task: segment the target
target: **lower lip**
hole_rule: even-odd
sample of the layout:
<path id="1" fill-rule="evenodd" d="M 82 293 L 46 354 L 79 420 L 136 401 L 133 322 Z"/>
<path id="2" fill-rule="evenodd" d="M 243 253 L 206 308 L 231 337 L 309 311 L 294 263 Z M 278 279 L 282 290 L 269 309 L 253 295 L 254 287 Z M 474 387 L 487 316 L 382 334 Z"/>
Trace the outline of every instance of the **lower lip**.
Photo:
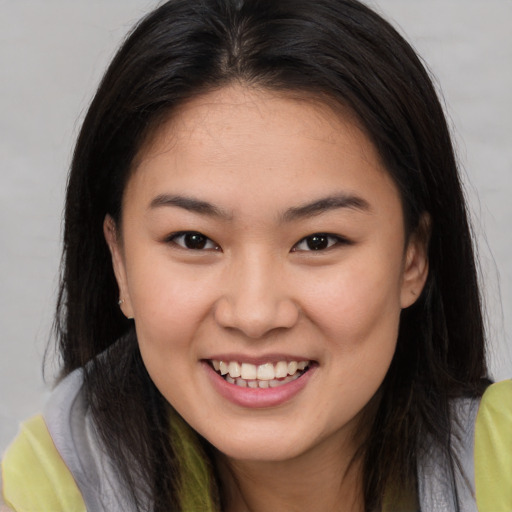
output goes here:
<path id="1" fill-rule="evenodd" d="M 222 396 L 233 403 L 239 406 L 249 408 L 266 408 L 279 406 L 289 401 L 301 391 L 308 383 L 316 368 L 316 366 L 311 367 L 298 378 L 286 384 L 272 388 L 248 388 L 229 383 L 215 371 L 211 367 L 207 362 L 203 361 L 203 365 L 214 389 Z"/>

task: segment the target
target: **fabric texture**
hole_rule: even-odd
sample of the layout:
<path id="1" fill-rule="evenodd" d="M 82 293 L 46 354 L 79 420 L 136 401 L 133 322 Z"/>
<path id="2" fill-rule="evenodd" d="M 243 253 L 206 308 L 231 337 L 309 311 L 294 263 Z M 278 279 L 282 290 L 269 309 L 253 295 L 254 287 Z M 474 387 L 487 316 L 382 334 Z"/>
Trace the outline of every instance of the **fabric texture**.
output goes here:
<path id="1" fill-rule="evenodd" d="M 3 493 L 6 503 L 17 512 L 82 512 L 86 510 L 92 512 L 134 512 L 135 508 L 129 493 L 119 480 L 115 469 L 96 433 L 84 396 L 82 370 L 77 370 L 66 377 L 54 390 L 41 416 L 36 419 L 37 426 L 30 421 L 22 425 L 20 433 L 8 449 L 2 462 L 3 476 Z"/>
<path id="2" fill-rule="evenodd" d="M 134 505 L 127 491 L 118 479 L 112 462 L 106 454 L 96 433 L 83 393 L 83 375 L 80 369 L 65 378 L 55 389 L 43 414 L 23 424 L 18 436 L 8 449 L 2 462 L 4 500 L 9 507 L 16 512 L 50 511 L 55 512 L 134 512 Z M 418 464 L 419 505 L 421 512 L 512 512 L 512 380 L 491 385 L 480 400 L 461 399 L 454 401 L 452 408 L 454 420 L 452 431 L 452 444 L 461 466 L 452 468 L 434 449 Z M 213 511 L 212 505 L 196 497 L 195 501 L 184 499 L 182 503 L 194 504 L 195 512 Z M 387 505 L 384 512 L 397 512 L 393 505 Z M 151 503 L 144 503 L 143 510 L 151 511 Z M 409 509 L 401 507 L 402 512 L 416 512 L 415 507 Z M 184 444 L 180 449 L 187 451 L 192 444 Z M 178 437 L 185 443 L 184 435 L 180 429 Z M 171 432 L 170 436 L 176 437 L 177 432 Z M 202 462 L 193 460 L 195 466 Z"/>
<path id="3" fill-rule="evenodd" d="M 480 512 L 512 512 L 512 380 L 506 380 L 492 385 L 487 389 L 481 401 L 475 429 L 475 465 L 477 469 L 475 476 L 476 497 Z"/>
<path id="4" fill-rule="evenodd" d="M 3 492 L 6 503 L 18 512 L 34 512 L 43 510 L 40 503 L 46 504 L 44 510 L 53 511 L 85 512 L 86 508 L 74 479 L 55 446 L 42 416 L 37 416 L 22 425 L 21 430 L 16 440 L 7 451 L 3 459 L 2 468 Z"/>
<path id="5" fill-rule="evenodd" d="M 86 401 L 83 385 L 83 372 L 80 368 L 67 376 L 55 389 L 44 410 L 44 415 L 49 432 L 60 454 L 74 477 L 81 492 L 88 511 L 101 512 L 135 512 L 135 507 L 129 492 L 122 484 L 118 478 L 116 469 L 113 464 L 96 432 L 89 408 Z M 142 509 L 150 510 L 149 506 Z"/>
<path id="6" fill-rule="evenodd" d="M 452 405 L 452 413 L 454 420 L 451 435 L 451 441 L 455 454 L 458 458 L 460 465 L 453 467 L 435 445 L 418 464 L 418 476 L 419 498 L 421 505 L 421 510 L 427 512 L 450 512 L 459 510 L 463 512 L 479 512 L 474 498 L 474 462 L 473 451 L 475 422 L 479 405 L 478 400 L 464 399 L 457 399 Z"/>

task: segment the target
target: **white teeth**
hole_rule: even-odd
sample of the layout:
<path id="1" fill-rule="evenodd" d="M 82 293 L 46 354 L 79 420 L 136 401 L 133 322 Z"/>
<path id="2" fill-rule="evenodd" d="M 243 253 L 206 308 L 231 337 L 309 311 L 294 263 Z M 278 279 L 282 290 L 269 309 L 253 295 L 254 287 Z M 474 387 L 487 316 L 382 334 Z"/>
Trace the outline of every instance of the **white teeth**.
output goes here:
<path id="1" fill-rule="evenodd" d="M 227 365 L 224 361 L 220 361 L 220 369 L 221 375 L 224 375 L 228 373 L 228 363 Z"/>
<path id="2" fill-rule="evenodd" d="M 293 375 L 297 372 L 298 364 L 296 361 L 290 361 L 288 365 L 288 373 L 289 375 Z"/>
<path id="3" fill-rule="evenodd" d="M 277 379 L 286 377 L 288 373 L 288 363 L 285 361 L 281 361 L 276 364 L 275 369 L 275 378 Z"/>
<path id="4" fill-rule="evenodd" d="M 275 378 L 275 374 L 274 365 L 270 363 L 268 363 L 258 366 L 257 371 L 257 379 L 266 381 L 271 380 Z"/>
<path id="5" fill-rule="evenodd" d="M 309 361 L 280 361 L 275 364 L 269 363 L 262 364 L 257 366 L 249 363 L 240 363 L 237 361 L 231 361 L 211 360 L 212 367 L 223 376 L 228 383 L 237 385 L 242 387 L 259 388 L 265 389 L 280 386 L 298 378 L 309 365 Z"/>
<path id="6" fill-rule="evenodd" d="M 287 377 L 281 380 L 272 380 L 268 381 L 268 384 L 270 388 L 278 387 L 293 381 L 300 377 L 301 374 L 297 373 L 295 374 Z"/>
<path id="7" fill-rule="evenodd" d="M 229 375 L 233 378 L 236 378 L 241 376 L 241 368 L 239 363 L 237 362 L 230 362 L 228 366 Z"/>
<path id="8" fill-rule="evenodd" d="M 241 368 L 241 375 L 242 379 L 249 380 L 255 380 L 257 377 L 257 368 L 255 365 L 247 363 L 242 363 Z"/>

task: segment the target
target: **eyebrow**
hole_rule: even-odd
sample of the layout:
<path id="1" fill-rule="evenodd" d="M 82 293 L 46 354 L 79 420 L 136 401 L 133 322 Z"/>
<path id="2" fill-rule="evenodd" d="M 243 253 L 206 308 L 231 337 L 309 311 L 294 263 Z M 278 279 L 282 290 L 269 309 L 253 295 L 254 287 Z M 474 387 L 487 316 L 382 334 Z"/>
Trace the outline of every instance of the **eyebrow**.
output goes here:
<path id="1" fill-rule="evenodd" d="M 161 207 L 178 207 L 199 214 L 228 220 L 232 218 L 232 215 L 226 211 L 206 201 L 203 201 L 195 198 L 178 195 L 173 195 L 161 194 L 154 198 L 149 205 L 149 209 L 155 209 Z"/>
<path id="2" fill-rule="evenodd" d="M 356 210 L 363 212 L 371 212 L 372 210 L 369 203 L 364 199 L 353 195 L 341 193 L 316 200 L 312 202 L 288 209 L 282 216 L 283 222 L 289 222 L 308 217 L 319 215 L 329 211 L 344 208 Z"/>
<path id="3" fill-rule="evenodd" d="M 319 199 L 299 206 L 290 208 L 281 215 L 282 222 L 290 222 L 304 218 L 318 215 L 333 210 L 345 208 L 367 212 L 371 212 L 371 208 L 368 202 L 362 198 L 352 195 L 343 193 Z M 149 205 L 149 209 L 154 209 L 162 207 L 178 207 L 196 213 L 225 220 L 229 220 L 233 217 L 231 213 L 208 202 L 191 197 L 176 195 L 161 194 L 155 197 Z"/>

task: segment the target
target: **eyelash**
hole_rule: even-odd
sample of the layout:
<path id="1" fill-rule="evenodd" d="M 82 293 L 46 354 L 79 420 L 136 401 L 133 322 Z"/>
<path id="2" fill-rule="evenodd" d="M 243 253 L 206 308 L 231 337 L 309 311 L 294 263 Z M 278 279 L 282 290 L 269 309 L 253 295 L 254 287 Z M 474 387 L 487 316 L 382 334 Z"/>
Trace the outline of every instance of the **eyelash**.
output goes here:
<path id="1" fill-rule="evenodd" d="M 305 252 L 320 252 L 325 251 L 335 246 L 342 245 L 351 245 L 352 242 L 345 238 L 337 235 L 326 233 L 314 233 L 302 239 L 293 246 L 292 252 L 304 251 Z M 307 244 L 309 248 L 305 249 L 298 248 L 303 244 Z M 313 248 L 309 243 L 314 244 L 318 244 L 317 248 Z M 324 243 L 328 244 L 324 248 Z"/>
<path id="2" fill-rule="evenodd" d="M 292 247 L 291 252 L 296 252 L 300 251 L 309 252 L 320 252 L 325 251 L 337 245 L 351 245 L 352 242 L 342 236 L 326 233 L 314 233 L 303 238 Z M 221 250 L 220 246 L 215 242 L 206 236 L 199 232 L 191 231 L 184 231 L 171 234 L 165 241 L 173 243 L 186 250 L 200 251 L 209 250 Z M 196 237 L 195 242 L 199 245 L 191 248 L 187 242 L 187 237 L 189 237 L 188 242 L 195 241 L 192 237 Z M 299 248 L 303 244 L 307 244 L 307 248 Z"/>
<path id="3" fill-rule="evenodd" d="M 168 237 L 167 237 L 166 241 L 174 244 L 186 250 L 200 251 L 209 250 L 220 250 L 220 246 L 215 242 L 206 236 L 199 232 L 191 231 L 183 231 L 181 232 L 174 233 Z M 191 247 L 187 246 L 186 237 L 197 237 L 196 242 L 199 242 L 200 247 Z M 178 240 L 183 241 L 179 244 Z M 190 238 L 189 241 L 193 241 Z"/>

